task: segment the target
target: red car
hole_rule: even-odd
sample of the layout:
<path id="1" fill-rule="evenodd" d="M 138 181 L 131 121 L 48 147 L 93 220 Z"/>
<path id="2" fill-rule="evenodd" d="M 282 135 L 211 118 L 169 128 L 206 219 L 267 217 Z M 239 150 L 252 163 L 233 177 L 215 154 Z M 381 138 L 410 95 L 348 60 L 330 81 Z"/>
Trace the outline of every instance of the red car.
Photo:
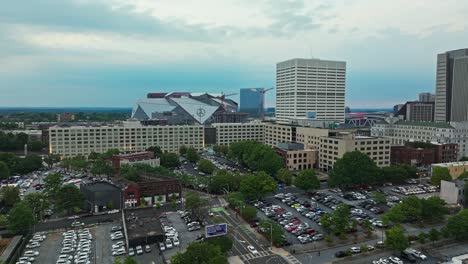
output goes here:
<path id="1" fill-rule="evenodd" d="M 305 230 L 305 233 L 309 234 L 313 234 L 317 231 L 313 230 L 315 229 L 309 228 Z"/>
<path id="2" fill-rule="evenodd" d="M 250 225 L 252 227 L 257 227 L 258 225 L 258 223 L 256 222 L 251 222 Z"/>
<path id="3" fill-rule="evenodd" d="M 294 223 L 292 224 L 297 225 L 301 224 L 301 221 L 299 220 L 294 220 L 290 223 Z"/>
<path id="4" fill-rule="evenodd" d="M 34 188 L 35 188 L 41 184 L 38 183 L 36 183 L 31 186 Z"/>
<path id="5" fill-rule="evenodd" d="M 288 231 L 286 232 L 291 232 L 299 227 L 297 226 L 299 225 L 295 225 L 293 226 L 292 226 L 286 229 Z"/>
<path id="6" fill-rule="evenodd" d="M 278 213 L 278 212 L 282 213 L 286 211 L 285 210 L 284 208 L 275 208 L 274 211 Z"/>

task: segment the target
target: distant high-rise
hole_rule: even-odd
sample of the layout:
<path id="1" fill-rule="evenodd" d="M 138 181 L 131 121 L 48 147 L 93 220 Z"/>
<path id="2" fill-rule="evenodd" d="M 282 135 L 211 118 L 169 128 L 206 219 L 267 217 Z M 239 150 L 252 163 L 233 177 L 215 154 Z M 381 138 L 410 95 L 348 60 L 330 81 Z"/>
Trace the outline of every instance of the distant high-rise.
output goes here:
<path id="1" fill-rule="evenodd" d="M 276 118 L 279 123 L 287 123 L 290 118 L 309 118 L 319 120 L 330 120 L 343 121 L 345 117 L 345 92 L 346 62 L 340 61 L 333 61 L 314 59 L 293 59 L 277 63 L 276 76 Z"/>
<path id="2" fill-rule="evenodd" d="M 435 102 L 435 94 L 429 93 L 425 92 L 427 93 L 420 93 L 419 96 L 419 102 Z"/>
<path id="3" fill-rule="evenodd" d="M 445 52 L 437 55 L 437 61 L 436 90 L 435 101 L 435 121 L 440 122 L 451 122 L 449 121 L 461 122 L 468 121 L 468 49 L 462 49 Z"/>
<path id="4" fill-rule="evenodd" d="M 262 114 L 264 110 L 263 93 L 264 88 L 242 88 L 244 89 L 240 89 L 240 104 L 239 111 L 242 112 L 247 113 L 252 117 L 261 117 Z"/>

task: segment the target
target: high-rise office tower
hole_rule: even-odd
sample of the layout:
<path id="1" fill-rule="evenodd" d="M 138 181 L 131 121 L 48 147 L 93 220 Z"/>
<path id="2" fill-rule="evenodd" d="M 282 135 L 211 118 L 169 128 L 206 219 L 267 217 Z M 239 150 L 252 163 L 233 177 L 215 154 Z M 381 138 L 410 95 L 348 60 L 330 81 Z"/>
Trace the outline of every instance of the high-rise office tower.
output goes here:
<path id="1" fill-rule="evenodd" d="M 438 54 L 437 59 L 436 94 L 435 105 L 435 121 L 440 122 L 451 122 L 449 121 L 461 122 L 468 121 L 468 49 L 460 49 Z"/>
<path id="2" fill-rule="evenodd" d="M 248 113 L 250 117 L 262 117 L 264 113 L 265 109 L 265 89 L 263 88 L 244 88 L 240 90 L 240 104 L 239 111 L 241 112 Z"/>
<path id="3" fill-rule="evenodd" d="M 277 63 L 276 72 L 276 117 L 278 122 L 283 123 L 287 123 L 290 118 L 310 118 L 318 120 L 330 120 L 343 121 L 345 117 L 345 92 L 346 62 L 314 59 L 292 59 L 283 62 Z"/>
<path id="4" fill-rule="evenodd" d="M 435 95 L 431 93 L 427 93 L 427 92 L 425 93 L 419 93 L 419 102 L 435 102 Z"/>

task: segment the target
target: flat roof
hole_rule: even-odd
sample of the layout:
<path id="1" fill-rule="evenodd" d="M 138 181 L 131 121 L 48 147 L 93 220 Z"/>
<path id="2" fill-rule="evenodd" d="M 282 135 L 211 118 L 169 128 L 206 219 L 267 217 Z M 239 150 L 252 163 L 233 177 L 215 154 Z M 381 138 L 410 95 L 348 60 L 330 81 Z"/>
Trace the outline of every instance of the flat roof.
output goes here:
<path id="1" fill-rule="evenodd" d="M 464 166 L 468 165 L 468 161 L 457 161 L 457 162 L 441 163 L 432 164 L 432 166 L 444 167 L 457 166 Z"/>
<path id="2" fill-rule="evenodd" d="M 137 238 L 156 235 L 163 234 L 163 231 L 160 224 L 159 217 L 166 210 L 161 208 L 159 209 L 152 207 L 146 208 L 125 209 L 125 218 L 128 236 L 129 240 Z"/>

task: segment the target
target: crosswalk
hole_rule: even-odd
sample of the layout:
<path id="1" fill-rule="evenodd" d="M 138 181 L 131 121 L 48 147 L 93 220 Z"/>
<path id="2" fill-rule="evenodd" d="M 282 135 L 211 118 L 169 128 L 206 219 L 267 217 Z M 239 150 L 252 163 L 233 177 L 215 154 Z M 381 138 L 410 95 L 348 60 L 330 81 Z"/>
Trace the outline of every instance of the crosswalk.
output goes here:
<path id="1" fill-rule="evenodd" d="M 271 251 L 260 251 L 256 254 L 251 253 L 242 255 L 239 256 L 242 261 L 245 261 L 257 258 L 265 257 L 271 255 L 273 255 Z"/>
<path id="2" fill-rule="evenodd" d="M 292 255 L 288 255 L 288 256 L 283 257 L 286 258 L 288 262 L 288 263 L 295 264 L 301 264 L 301 262 L 296 258 Z"/>

